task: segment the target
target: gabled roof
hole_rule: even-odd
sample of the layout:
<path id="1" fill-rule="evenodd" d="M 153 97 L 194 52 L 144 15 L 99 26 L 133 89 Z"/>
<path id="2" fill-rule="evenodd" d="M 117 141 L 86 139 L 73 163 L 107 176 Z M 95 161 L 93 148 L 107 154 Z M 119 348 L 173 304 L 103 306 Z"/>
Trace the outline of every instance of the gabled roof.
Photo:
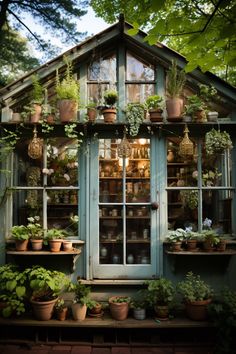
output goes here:
<path id="1" fill-rule="evenodd" d="M 39 67 L 37 69 L 27 73 L 19 79 L 11 83 L 0 90 L 0 102 L 4 103 L 11 100 L 14 96 L 18 96 L 24 90 L 32 84 L 31 77 L 32 73 L 37 73 L 42 82 L 47 81 L 47 78 L 51 76 L 55 76 L 56 70 L 65 66 L 63 59 L 64 55 L 68 56 L 72 61 L 79 60 L 88 55 L 95 49 L 111 43 L 113 44 L 117 41 L 123 41 L 147 54 L 152 56 L 166 68 L 170 66 L 172 60 L 176 59 L 178 67 L 182 68 L 186 65 L 186 61 L 185 57 L 161 43 L 150 46 L 144 39 L 147 34 L 140 30 L 137 35 L 131 36 L 127 31 L 133 27 L 129 23 L 125 22 L 121 18 L 121 20 L 99 33 L 89 38 Z M 236 88 L 226 82 L 210 72 L 203 73 L 198 69 L 188 74 L 188 78 L 196 83 L 198 82 L 206 84 L 211 84 L 215 86 L 219 93 L 236 105 Z"/>

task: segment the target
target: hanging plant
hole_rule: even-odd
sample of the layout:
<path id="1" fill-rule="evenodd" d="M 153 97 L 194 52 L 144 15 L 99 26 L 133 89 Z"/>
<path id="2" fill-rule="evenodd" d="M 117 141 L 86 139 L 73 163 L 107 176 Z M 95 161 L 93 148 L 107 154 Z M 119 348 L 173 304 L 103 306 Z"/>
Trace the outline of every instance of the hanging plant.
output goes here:
<path id="1" fill-rule="evenodd" d="M 140 125 L 143 123 L 144 119 L 144 105 L 140 103 L 130 103 L 127 105 L 126 112 L 126 117 L 127 121 L 129 124 L 129 132 L 130 136 L 135 136 L 138 134 Z"/>
<path id="2" fill-rule="evenodd" d="M 205 134 L 205 146 L 206 154 L 209 155 L 213 155 L 219 153 L 221 153 L 228 149 L 232 149 L 233 147 L 232 141 L 229 134 L 225 131 L 221 132 L 220 130 L 215 130 L 214 128 Z"/>

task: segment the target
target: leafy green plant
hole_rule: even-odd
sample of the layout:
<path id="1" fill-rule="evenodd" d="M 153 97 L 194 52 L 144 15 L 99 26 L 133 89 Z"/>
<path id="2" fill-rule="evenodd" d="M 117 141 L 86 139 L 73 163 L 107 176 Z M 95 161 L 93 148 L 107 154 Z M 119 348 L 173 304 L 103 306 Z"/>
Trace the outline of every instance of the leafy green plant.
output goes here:
<path id="1" fill-rule="evenodd" d="M 43 239 L 44 233 L 43 229 L 41 225 L 38 221 L 39 221 L 39 217 L 37 216 L 33 216 L 35 217 L 29 217 L 28 220 L 27 229 L 29 234 L 29 238 L 32 239 Z"/>
<path id="2" fill-rule="evenodd" d="M 180 192 L 181 198 L 184 205 L 185 206 L 189 207 L 192 210 L 196 209 L 198 206 L 198 191 L 196 190 L 184 190 Z"/>
<path id="3" fill-rule="evenodd" d="M 16 265 L 11 264 L 7 264 L 0 267 L 0 300 L 6 304 L 2 311 L 2 315 L 5 317 L 9 317 L 13 314 L 16 314 L 18 316 L 25 312 L 25 306 L 27 283 L 27 278 L 25 272 L 20 271 Z"/>
<path id="4" fill-rule="evenodd" d="M 193 272 L 188 272 L 186 275 L 184 280 L 179 282 L 176 287 L 177 291 L 183 298 L 185 302 L 200 301 L 208 299 L 212 297 L 213 295 L 213 290 L 210 285 L 201 279 L 200 275 L 194 275 Z"/>
<path id="5" fill-rule="evenodd" d="M 34 74 L 33 76 L 32 74 L 32 81 L 33 89 L 31 95 L 31 102 L 33 103 L 42 104 L 44 97 L 44 91 L 42 85 L 40 83 L 38 75 Z"/>
<path id="6" fill-rule="evenodd" d="M 148 286 L 147 291 L 148 289 L 148 302 L 149 302 L 151 306 L 160 305 L 167 305 L 171 303 L 174 299 L 175 293 L 175 289 L 173 284 L 171 280 L 170 280 L 163 277 L 162 278 L 151 280 L 145 281 Z"/>
<path id="7" fill-rule="evenodd" d="M 130 136 L 135 136 L 138 134 L 140 126 L 143 123 L 144 119 L 144 111 L 145 113 L 144 105 L 140 103 L 128 103 L 128 104 L 125 111 L 126 111 L 126 119 L 129 124 L 129 132 Z"/>
<path id="8" fill-rule="evenodd" d="M 142 289 L 138 291 L 137 292 L 131 299 L 130 306 L 130 307 L 134 309 L 145 309 L 148 305 L 148 290 L 146 289 Z"/>
<path id="9" fill-rule="evenodd" d="M 225 131 L 221 132 L 220 130 L 215 130 L 214 128 L 205 134 L 205 146 L 206 154 L 209 155 L 213 155 L 218 153 L 222 153 L 226 150 L 228 149 L 232 149 L 233 147 L 232 141 L 230 135 Z"/>
<path id="10" fill-rule="evenodd" d="M 186 231 L 184 229 L 180 228 L 179 228 L 175 230 L 170 230 L 167 235 L 166 240 L 171 243 L 177 242 L 181 242 L 185 240 L 186 236 Z"/>
<path id="11" fill-rule="evenodd" d="M 64 239 L 66 237 L 66 233 L 65 230 L 63 230 L 55 228 L 50 228 L 52 229 L 48 229 L 46 233 L 46 238 L 49 242 L 49 240 L 58 239 Z"/>
<path id="12" fill-rule="evenodd" d="M 11 233 L 12 238 L 16 240 L 28 240 L 29 238 L 29 231 L 26 226 L 22 225 L 16 225 L 12 227 L 10 231 Z"/>
<path id="13" fill-rule="evenodd" d="M 206 106 L 204 102 L 198 95 L 194 94 L 195 95 L 188 96 L 187 101 L 188 99 L 188 103 L 185 106 L 184 110 L 184 114 L 187 115 L 194 117 L 197 111 L 205 110 L 206 108 Z"/>
<path id="14" fill-rule="evenodd" d="M 56 76 L 56 86 L 55 91 L 56 89 L 57 98 L 61 100 L 64 99 L 69 99 L 79 101 L 80 96 L 79 93 L 79 82 L 73 78 L 73 71 L 72 62 L 65 55 L 63 58 L 64 62 L 66 65 L 66 71 L 65 76 L 60 82 L 59 75 L 58 71 L 57 69 Z"/>
<path id="15" fill-rule="evenodd" d="M 167 72 L 167 91 L 170 97 L 172 98 L 180 96 L 181 93 L 183 89 L 186 79 L 185 74 L 183 70 L 179 70 L 177 69 L 177 65 L 175 60 L 173 60 L 171 66 Z"/>
<path id="16" fill-rule="evenodd" d="M 60 298 L 59 297 L 54 306 L 54 308 L 56 312 L 61 312 L 65 307 L 66 309 L 66 305 L 64 299 Z"/>
<path id="17" fill-rule="evenodd" d="M 48 301 L 56 298 L 62 292 L 68 289 L 70 285 L 70 281 L 68 277 L 62 272 L 54 270 L 50 270 L 40 266 L 34 266 L 31 268 L 27 268 L 25 271 L 27 275 L 29 283 L 29 286 L 31 290 L 31 297 L 36 301 Z"/>
<path id="18" fill-rule="evenodd" d="M 208 230 L 203 230 L 200 234 L 200 238 L 204 241 L 205 241 L 209 243 L 213 246 L 218 244 L 220 241 L 219 235 L 217 235 L 217 234 L 214 230 L 210 229 Z"/>
<path id="19" fill-rule="evenodd" d="M 163 110 L 164 102 L 164 101 L 163 97 L 162 97 L 158 95 L 151 95 L 153 96 L 149 96 L 146 100 L 145 104 L 148 110 L 152 109 L 156 110 L 159 109 Z"/>
<path id="20" fill-rule="evenodd" d="M 74 302 L 75 303 L 82 305 L 86 305 L 89 309 L 93 308 L 96 304 L 96 301 L 95 301 L 90 298 L 91 289 L 92 288 L 84 284 L 80 281 L 76 282 L 78 283 L 72 285 L 72 289 L 74 292 L 75 293 Z"/>
<path id="21" fill-rule="evenodd" d="M 116 90 L 108 90 L 104 92 L 103 97 L 105 104 L 105 106 L 110 108 L 114 108 L 115 105 L 118 100 L 118 94 Z"/>
<path id="22" fill-rule="evenodd" d="M 130 297 L 126 296 L 116 296 L 112 297 L 112 302 L 115 303 L 130 303 L 131 299 Z"/>

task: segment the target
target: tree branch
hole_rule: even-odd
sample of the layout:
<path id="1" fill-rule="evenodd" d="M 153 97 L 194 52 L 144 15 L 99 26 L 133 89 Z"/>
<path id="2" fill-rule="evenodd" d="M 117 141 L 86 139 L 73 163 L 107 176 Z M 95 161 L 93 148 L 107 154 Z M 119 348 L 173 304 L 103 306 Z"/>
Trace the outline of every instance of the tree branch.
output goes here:
<path id="1" fill-rule="evenodd" d="M 2 0 L 0 3 L 0 31 L 1 31 L 4 25 L 7 21 L 7 16 L 8 8 L 10 1 L 11 0 Z"/>

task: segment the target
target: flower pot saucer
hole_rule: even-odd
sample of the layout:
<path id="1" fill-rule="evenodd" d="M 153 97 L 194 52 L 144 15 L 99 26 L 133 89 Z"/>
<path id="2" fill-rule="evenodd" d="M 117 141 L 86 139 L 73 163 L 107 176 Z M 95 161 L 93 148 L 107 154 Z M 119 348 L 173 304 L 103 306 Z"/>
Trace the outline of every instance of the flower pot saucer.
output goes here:
<path id="1" fill-rule="evenodd" d="M 90 313 L 88 314 L 90 317 L 99 318 L 103 316 L 104 315 L 104 311 L 99 312 L 101 313 L 96 314 Z"/>

